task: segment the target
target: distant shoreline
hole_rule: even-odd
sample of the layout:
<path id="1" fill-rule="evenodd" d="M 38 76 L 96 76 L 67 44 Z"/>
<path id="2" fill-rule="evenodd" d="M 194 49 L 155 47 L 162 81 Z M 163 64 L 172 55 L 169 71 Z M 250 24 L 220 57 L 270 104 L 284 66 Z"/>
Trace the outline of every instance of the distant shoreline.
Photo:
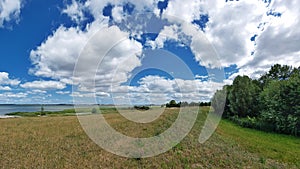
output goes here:
<path id="1" fill-rule="evenodd" d="M 93 105 L 97 105 L 99 104 L 0 104 L 0 106 L 42 106 L 40 105 L 47 106 L 88 106 Z M 109 105 L 99 105 L 101 106 L 111 106 Z"/>
<path id="2" fill-rule="evenodd" d="M 20 118 L 20 116 L 14 116 L 4 115 L 0 115 L 0 119 L 4 119 L 15 118 Z"/>

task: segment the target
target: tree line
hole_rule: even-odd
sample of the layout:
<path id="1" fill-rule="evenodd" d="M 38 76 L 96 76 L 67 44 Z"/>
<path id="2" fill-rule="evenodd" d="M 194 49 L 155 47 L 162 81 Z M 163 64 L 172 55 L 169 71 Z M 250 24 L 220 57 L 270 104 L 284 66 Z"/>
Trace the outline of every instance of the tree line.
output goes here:
<path id="1" fill-rule="evenodd" d="M 185 101 L 179 102 L 178 103 L 174 100 L 171 100 L 170 102 L 164 105 L 162 105 L 162 107 L 166 106 L 167 108 L 176 107 L 185 107 L 192 106 L 190 107 L 195 106 L 211 106 L 211 102 L 191 102 L 189 103 Z"/>
<path id="2" fill-rule="evenodd" d="M 298 136 L 300 135 L 300 67 L 296 68 L 290 66 L 277 64 L 272 66 L 270 70 L 258 79 L 252 79 L 247 76 L 238 76 L 234 79 L 233 84 L 224 86 L 222 90 L 217 91 L 212 99 L 212 106 L 216 109 L 220 109 L 217 104 L 221 102 L 221 96 L 226 96 L 224 112 L 222 117 L 229 119 L 242 126 L 267 131 L 293 135 Z"/>

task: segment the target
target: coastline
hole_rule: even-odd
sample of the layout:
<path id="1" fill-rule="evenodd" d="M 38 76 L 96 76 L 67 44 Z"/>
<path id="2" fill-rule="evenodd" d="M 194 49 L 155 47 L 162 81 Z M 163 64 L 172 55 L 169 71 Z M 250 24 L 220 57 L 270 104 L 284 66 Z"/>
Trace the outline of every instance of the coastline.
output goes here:
<path id="1" fill-rule="evenodd" d="M 0 115 L 0 119 L 4 119 L 13 118 L 20 118 L 20 116 L 14 116 L 4 115 Z"/>

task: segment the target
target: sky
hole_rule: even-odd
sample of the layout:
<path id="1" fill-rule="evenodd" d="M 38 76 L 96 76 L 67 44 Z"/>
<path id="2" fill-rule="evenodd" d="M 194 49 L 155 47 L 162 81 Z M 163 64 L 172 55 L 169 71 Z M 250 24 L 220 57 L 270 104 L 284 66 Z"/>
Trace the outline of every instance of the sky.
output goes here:
<path id="1" fill-rule="evenodd" d="M 150 0 L 146 1 L 130 0 L 54 0 L 50 1 L 30 0 L 0 0 L 0 104 L 27 104 L 86 103 L 109 104 L 163 104 L 170 100 L 194 102 L 209 101 L 214 92 L 226 84 L 231 84 L 235 77 L 239 75 L 246 75 L 255 79 L 269 70 L 271 66 L 278 63 L 296 67 L 300 66 L 300 8 L 300 1 L 296 0 L 192 0 Z"/>

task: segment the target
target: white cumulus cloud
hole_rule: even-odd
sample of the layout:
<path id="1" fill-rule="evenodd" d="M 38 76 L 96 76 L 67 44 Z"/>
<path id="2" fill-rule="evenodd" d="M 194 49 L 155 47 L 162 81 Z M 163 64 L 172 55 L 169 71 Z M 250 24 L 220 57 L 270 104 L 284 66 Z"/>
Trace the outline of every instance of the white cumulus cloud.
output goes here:
<path id="1" fill-rule="evenodd" d="M 5 72 L 0 72 L 0 85 L 7 85 L 16 86 L 20 84 L 20 81 L 16 79 L 13 79 L 9 78 L 9 73 Z"/>
<path id="2" fill-rule="evenodd" d="M 149 103 L 159 104 L 167 102 L 172 99 L 176 99 L 178 101 L 186 101 L 190 102 L 195 101 L 197 102 L 202 101 L 209 101 L 212 96 L 216 90 L 221 89 L 225 82 L 219 82 L 195 80 L 171 79 L 166 79 L 165 77 L 155 76 L 147 76 L 140 79 L 137 86 L 126 86 L 114 88 L 110 91 L 112 92 L 111 96 L 115 99 L 116 103 L 120 104 L 126 102 L 129 104 L 132 103 Z"/>
<path id="3" fill-rule="evenodd" d="M 128 78 L 129 74 L 135 67 L 140 66 L 140 56 L 142 52 L 142 45 L 138 42 L 132 39 L 129 39 L 129 35 L 127 32 L 123 32 L 116 26 L 109 27 L 104 23 L 95 22 L 88 26 L 87 31 L 82 31 L 78 28 L 70 28 L 60 27 L 44 42 L 36 49 L 31 51 L 30 57 L 35 67 L 30 70 L 31 73 L 37 76 L 53 78 L 65 83 L 71 84 L 75 83 L 79 86 L 81 90 L 90 90 L 94 85 L 94 81 L 96 82 L 96 86 L 104 88 L 103 90 L 107 90 L 107 87 L 112 84 L 119 84 L 125 82 Z M 75 73 L 74 70 L 76 64 L 77 64 Z"/>
<path id="4" fill-rule="evenodd" d="M 22 4 L 22 0 L 0 0 L 0 27 L 3 27 L 5 22 L 9 22 L 14 19 L 18 19 L 21 11 Z"/>
<path id="5" fill-rule="evenodd" d="M 153 11 L 158 14 L 157 4 L 158 0 L 145 1 L 131 0 L 119 0 L 111 1 L 89 0 L 82 2 L 73 0 L 62 12 L 68 14 L 72 20 L 78 23 L 84 20 L 84 10 L 89 11 L 96 19 L 83 30 L 77 26 L 68 28 L 61 26 L 39 46 L 30 52 L 30 57 L 34 66 L 29 72 L 40 77 L 46 77 L 54 79 L 59 83 L 76 85 L 78 89 L 73 95 L 82 97 L 93 96 L 110 97 L 109 92 L 121 94 L 117 98 L 122 100 L 128 96 L 138 101 L 151 96 L 160 97 L 167 100 L 171 98 L 181 98 L 193 101 L 201 99 L 208 100 L 212 96 L 216 88 L 220 88 L 224 84 L 228 84 L 238 75 L 246 75 L 256 78 L 265 72 L 275 63 L 286 64 L 296 66 L 300 66 L 300 45 L 300 16 L 300 1 L 295 0 L 287 1 L 275 1 L 270 4 L 260 0 L 221 1 L 216 0 L 208 1 L 191 0 L 183 1 L 177 0 L 169 1 L 168 7 L 163 11 L 162 18 L 167 19 L 170 23 L 162 29 L 155 41 L 147 40 L 146 45 L 156 48 L 163 48 L 167 40 L 173 40 L 188 44 L 194 56 L 195 61 L 207 68 L 226 67 L 237 65 L 238 72 L 231 75 L 229 79 L 221 83 L 211 82 L 208 77 L 196 76 L 196 80 L 189 80 L 177 79 L 171 80 L 156 76 L 150 76 L 140 79 L 139 86 L 127 86 L 122 84 L 128 80 L 132 71 L 141 65 L 143 45 L 129 36 L 145 23 L 137 25 L 128 20 L 122 24 L 127 23 L 124 27 L 128 27 L 127 32 L 115 25 L 110 25 L 109 18 L 103 15 L 103 8 L 109 4 L 113 5 L 112 14 L 115 22 L 119 23 L 127 17 L 123 10 L 123 4 L 132 3 L 137 11 Z M 209 20 L 204 31 L 191 22 L 199 19 L 203 14 L 208 16 Z M 273 12 L 279 12 L 280 16 L 269 15 Z M 129 90 L 132 94 L 121 95 Z M 195 85 L 199 87 L 198 91 L 193 90 Z M 178 85 L 183 86 L 180 94 Z M 57 94 L 64 94 L 62 91 Z"/>
<path id="6" fill-rule="evenodd" d="M 85 20 L 86 19 L 84 15 L 84 12 L 82 12 L 86 9 L 85 8 L 84 4 L 81 3 L 77 1 L 73 0 L 71 1 L 73 2 L 69 5 L 64 9 L 63 9 L 62 13 L 66 14 L 74 21 L 79 24 L 81 22 Z"/>
<path id="7" fill-rule="evenodd" d="M 0 93 L 0 99 L 15 98 L 26 98 L 28 94 L 26 93 L 21 92 L 19 93 L 5 92 L 7 93 Z"/>
<path id="8" fill-rule="evenodd" d="M 8 86 L 0 86 L 0 91 L 8 91 L 13 90 Z"/>
<path id="9" fill-rule="evenodd" d="M 56 81 L 32 81 L 34 82 L 29 82 L 19 85 L 22 87 L 28 89 L 32 89 L 47 90 L 51 90 L 55 89 L 60 90 L 66 88 L 66 84 Z"/>

